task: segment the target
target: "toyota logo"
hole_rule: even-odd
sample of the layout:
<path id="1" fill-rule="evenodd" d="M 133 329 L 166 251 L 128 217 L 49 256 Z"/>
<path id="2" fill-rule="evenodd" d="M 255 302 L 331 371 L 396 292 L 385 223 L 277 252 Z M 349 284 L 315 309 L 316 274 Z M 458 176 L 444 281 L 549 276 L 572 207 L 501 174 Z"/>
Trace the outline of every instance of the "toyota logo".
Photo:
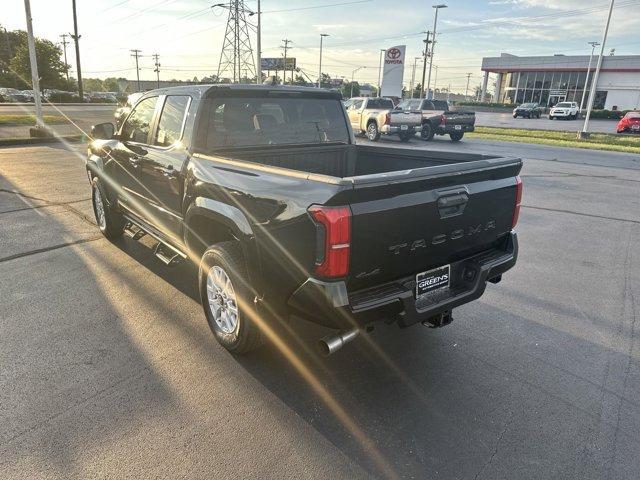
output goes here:
<path id="1" fill-rule="evenodd" d="M 396 48 L 392 48 L 388 50 L 386 54 L 389 59 L 397 59 L 401 56 L 401 52 L 400 49 Z"/>

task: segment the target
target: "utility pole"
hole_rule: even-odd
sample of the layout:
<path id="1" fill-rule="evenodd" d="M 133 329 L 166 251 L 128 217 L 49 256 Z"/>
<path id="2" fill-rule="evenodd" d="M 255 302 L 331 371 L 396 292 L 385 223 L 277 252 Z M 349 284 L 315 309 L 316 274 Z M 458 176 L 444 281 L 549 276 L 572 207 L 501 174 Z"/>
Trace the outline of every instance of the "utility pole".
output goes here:
<path id="1" fill-rule="evenodd" d="M 133 54 L 130 55 L 135 58 L 136 67 L 137 81 L 137 92 L 141 91 L 140 83 L 139 66 L 139 58 L 141 51 L 142 50 L 137 49 L 133 49 L 129 51 Z"/>
<path id="2" fill-rule="evenodd" d="M 66 76 L 67 84 L 69 84 L 69 66 L 67 60 L 67 44 L 69 43 L 66 39 L 68 35 L 67 34 L 63 34 L 59 36 L 62 38 L 63 52 L 64 52 L 65 72 Z"/>
<path id="3" fill-rule="evenodd" d="M 32 81 L 32 86 L 34 94 L 34 98 L 36 113 L 36 123 L 35 128 L 30 130 L 30 134 L 32 137 L 45 135 L 46 130 L 43 120 L 43 116 L 39 83 L 39 78 L 36 53 L 35 42 L 32 25 L 32 21 L 30 5 L 30 0 L 25 0 L 25 9 L 27 28 L 29 57 L 30 61 Z"/>
<path id="4" fill-rule="evenodd" d="M 601 44 L 601 48 L 590 91 L 586 113 L 582 131 L 578 133 L 578 139 L 586 139 L 589 137 L 588 128 L 590 116 L 595 98 L 597 83 L 602 64 L 604 51 L 605 47 L 613 9 L 615 0 L 611 0 L 606 23 Z"/>
<path id="5" fill-rule="evenodd" d="M 466 74 L 467 78 L 467 81 L 465 93 L 465 101 L 468 101 L 468 93 L 470 78 L 472 75 L 472 73 L 468 73 Z"/>
<path id="6" fill-rule="evenodd" d="M 585 82 L 583 89 L 583 92 L 580 105 L 580 111 L 581 113 L 584 107 L 584 102 L 590 75 L 592 60 L 594 52 L 596 46 L 600 45 L 600 43 L 598 42 L 590 42 L 588 43 L 592 46 L 592 50 L 590 55 Z"/>
<path id="7" fill-rule="evenodd" d="M 242 83 L 242 72 L 246 70 L 245 78 L 257 71 L 250 39 L 249 30 L 249 23 L 246 19 L 246 15 L 252 16 L 256 13 L 246 8 L 243 0 L 229 0 L 229 3 L 221 3 L 213 5 L 212 8 L 219 7 L 228 9 L 229 12 L 217 75 L 221 79 L 225 72 L 232 74 L 232 83 Z M 261 40 L 261 28 L 258 28 L 258 39 Z M 260 76 L 256 75 L 260 84 L 261 81 Z M 258 17 L 260 22 L 261 11 Z"/>
<path id="8" fill-rule="evenodd" d="M 425 80 L 426 70 L 427 58 L 429 54 L 429 48 L 431 31 L 426 31 L 426 38 L 423 42 L 425 43 L 425 47 L 423 53 L 423 58 L 424 58 L 422 75 L 421 88 L 420 97 L 421 99 L 425 98 L 424 94 L 425 90 Z"/>
<path id="9" fill-rule="evenodd" d="M 376 96 L 380 97 L 381 95 L 382 68 L 383 62 L 383 57 L 386 51 L 385 49 L 381 49 L 380 52 L 379 67 L 378 88 L 378 95 Z"/>
<path id="10" fill-rule="evenodd" d="M 433 88 L 433 92 L 432 99 L 435 99 L 435 92 L 437 83 L 438 67 L 435 65 L 434 64 L 435 74 Z"/>
<path id="11" fill-rule="evenodd" d="M 283 85 L 287 84 L 286 83 L 287 60 L 287 53 L 290 47 L 289 46 L 290 43 L 294 43 L 291 40 L 287 39 L 283 39 L 284 45 L 280 47 L 284 50 L 283 75 Z"/>
<path id="12" fill-rule="evenodd" d="M 438 13 L 439 9 L 443 8 L 447 8 L 447 5 L 443 4 L 436 5 L 432 5 L 435 10 L 433 37 L 433 40 L 431 45 L 430 62 L 429 67 L 429 71 L 427 83 L 427 96 L 428 98 L 431 82 L 431 73 L 433 60 L 434 56 L 434 52 L 436 40 L 436 32 Z"/>
<path id="13" fill-rule="evenodd" d="M 322 72 L 322 58 L 323 42 L 323 38 L 329 36 L 329 34 L 321 33 L 320 36 L 320 42 L 319 63 L 319 69 L 318 84 L 318 88 L 321 88 Z"/>
<path id="14" fill-rule="evenodd" d="M 160 69 L 159 56 L 156 52 L 154 55 L 153 53 L 154 63 L 154 67 L 155 65 L 154 71 L 157 75 L 157 88 L 160 88 L 160 80 L 159 75 Z"/>
<path id="15" fill-rule="evenodd" d="M 76 4 L 76 0 L 72 0 L 73 18 L 74 28 L 74 32 L 71 36 L 75 43 L 76 63 L 76 67 L 78 87 L 78 94 L 80 102 L 84 102 L 84 97 L 82 77 L 80 60 L 80 56 L 79 41 L 81 36 L 78 33 L 77 15 Z"/>
<path id="16" fill-rule="evenodd" d="M 256 43 L 257 51 L 257 62 L 256 75 L 257 79 L 256 84 L 262 84 L 261 51 L 261 5 L 260 0 L 257 0 L 257 39 Z"/>

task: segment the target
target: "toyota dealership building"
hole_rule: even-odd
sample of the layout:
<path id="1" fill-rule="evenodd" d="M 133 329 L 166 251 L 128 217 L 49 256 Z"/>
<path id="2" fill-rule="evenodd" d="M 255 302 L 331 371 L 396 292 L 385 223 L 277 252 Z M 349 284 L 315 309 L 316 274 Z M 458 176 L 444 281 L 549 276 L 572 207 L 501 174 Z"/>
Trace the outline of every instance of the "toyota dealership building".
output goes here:
<path id="1" fill-rule="evenodd" d="M 586 87 L 585 107 L 598 58 L 595 54 L 591 66 L 591 72 L 587 82 L 587 73 L 590 55 L 573 56 L 563 55 L 522 57 L 504 53 L 499 57 L 491 57 L 483 58 L 482 65 L 484 76 L 482 87 L 482 99 L 486 98 L 490 74 L 495 74 L 496 80 L 493 92 L 493 102 L 515 104 L 530 102 L 537 102 L 544 106 L 552 106 L 561 101 L 576 101 L 579 105 Z M 621 110 L 640 109 L 640 55 L 604 56 L 596 90 L 594 109 L 616 109 Z"/>

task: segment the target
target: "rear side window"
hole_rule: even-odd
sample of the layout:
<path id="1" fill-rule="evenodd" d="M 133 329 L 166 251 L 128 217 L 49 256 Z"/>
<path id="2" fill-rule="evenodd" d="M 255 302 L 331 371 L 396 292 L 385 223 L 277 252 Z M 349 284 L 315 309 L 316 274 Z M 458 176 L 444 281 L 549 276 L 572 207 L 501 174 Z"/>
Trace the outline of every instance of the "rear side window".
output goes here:
<path id="1" fill-rule="evenodd" d="M 181 138 L 185 117 L 190 100 L 190 96 L 175 96 L 171 95 L 166 98 L 159 121 L 158 128 L 155 141 L 155 145 L 163 146 L 167 147 L 172 145 Z"/>
<path id="2" fill-rule="evenodd" d="M 154 114 L 157 97 L 151 97 L 143 100 L 137 104 L 123 125 L 121 137 L 125 140 L 140 143 L 147 143 L 150 129 L 150 125 Z"/>
<path id="3" fill-rule="evenodd" d="M 446 101 L 438 100 L 433 100 L 432 102 L 435 108 L 433 109 L 438 110 L 444 110 L 444 111 L 448 110 L 448 105 Z"/>

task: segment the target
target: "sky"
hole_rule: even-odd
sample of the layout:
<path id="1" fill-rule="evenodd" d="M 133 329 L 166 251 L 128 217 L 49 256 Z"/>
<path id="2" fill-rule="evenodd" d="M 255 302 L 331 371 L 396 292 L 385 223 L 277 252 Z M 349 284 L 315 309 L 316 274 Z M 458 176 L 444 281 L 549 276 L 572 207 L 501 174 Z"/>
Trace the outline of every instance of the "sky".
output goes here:
<path id="1" fill-rule="evenodd" d="M 160 54 L 161 79 L 191 79 L 217 73 L 228 11 L 211 5 L 225 0 L 77 0 L 83 77 L 118 77 L 135 78 L 135 62 L 130 53 L 131 49 L 141 49 L 141 79 L 155 79 L 152 54 Z M 281 41 L 286 38 L 292 41 L 289 56 L 295 56 L 299 67 L 313 79 L 317 79 L 320 33 L 326 33 L 323 50 L 323 72 L 335 77 L 351 78 L 353 70 L 363 66 L 355 75 L 356 81 L 377 84 L 380 49 L 403 44 L 408 46 L 404 80 L 407 85 L 411 80 L 414 57 L 421 55 L 425 30 L 433 30 L 434 11 L 431 0 L 262 0 L 262 57 L 282 56 Z M 482 74 L 480 67 L 483 56 L 498 56 L 503 52 L 519 55 L 590 54 L 588 41 L 601 41 L 609 1 L 603 0 L 444 0 L 448 7 L 439 11 L 434 63 L 438 68 L 436 88 L 451 86 L 453 92 L 464 92 L 467 73 L 472 73 L 471 86 L 480 85 Z M 640 0 L 616 0 L 606 51 L 614 47 L 616 55 L 640 54 Z M 34 34 L 59 43 L 61 34 L 73 32 L 71 0 L 31 0 Z M 26 29 L 23 0 L 5 0 L 0 24 L 9 30 Z M 75 61 L 73 46 L 68 45 L 68 54 L 73 74 Z M 256 10 L 256 0 L 245 0 L 246 9 Z M 250 39 L 255 50 L 255 34 Z M 416 77 L 421 75 L 420 62 Z"/>

